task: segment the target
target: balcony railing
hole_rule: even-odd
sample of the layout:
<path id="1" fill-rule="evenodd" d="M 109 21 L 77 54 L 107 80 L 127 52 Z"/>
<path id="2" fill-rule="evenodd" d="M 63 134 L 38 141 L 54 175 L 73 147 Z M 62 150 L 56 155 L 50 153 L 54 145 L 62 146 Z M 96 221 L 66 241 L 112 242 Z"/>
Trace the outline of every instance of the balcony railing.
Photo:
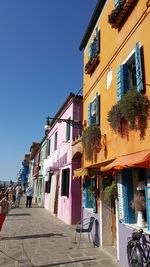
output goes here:
<path id="1" fill-rule="evenodd" d="M 115 8 L 110 14 L 109 16 L 108 14 L 108 22 L 111 24 L 112 28 L 116 28 L 117 29 L 121 28 L 123 24 L 129 15 L 132 11 L 138 0 L 120 0 L 118 5 Z"/>

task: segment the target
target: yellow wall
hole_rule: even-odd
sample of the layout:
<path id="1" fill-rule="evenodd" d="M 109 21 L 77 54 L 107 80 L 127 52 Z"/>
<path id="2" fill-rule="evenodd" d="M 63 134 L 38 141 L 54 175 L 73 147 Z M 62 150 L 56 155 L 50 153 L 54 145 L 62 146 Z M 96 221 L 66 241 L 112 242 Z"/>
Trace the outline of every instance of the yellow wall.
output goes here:
<path id="1" fill-rule="evenodd" d="M 88 113 L 88 105 L 92 100 L 96 93 L 99 92 L 101 96 L 101 133 L 107 135 L 107 145 L 108 153 L 107 160 L 104 156 L 103 150 L 98 155 L 97 163 L 111 159 L 112 159 L 119 155 L 123 155 L 150 148 L 150 122 L 146 133 L 146 137 L 142 140 L 140 140 L 139 131 L 129 131 L 129 138 L 122 138 L 111 129 L 107 121 L 107 116 L 108 112 L 117 101 L 117 69 L 123 62 L 135 47 L 136 42 L 140 42 L 143 47 L 144 53 L 145 77 L 145 83 L 150 85 L 150 36 L 149 31 L 150 19 L 149 8 L 146 13 L 144 13 L 146 9 L 146 0 L 139 1 L 126 21 L 120 31 L 112 28 L 108 21 L 108 16 L 114 8 L 114 0 L 108 0 L 105 5 L 101 15 L 96 26 L 100 27 L 101 35 L 101 43 L 100 62 L 93 74 L 91 76 L 84 73 L 84 82 L 83 87 L 84 101 L 84 105 L 83 119 L 87 121 Z M 109 69 L 112 69 L 112 82 L 111 86 L 107 91 L 106 86 L 106 77 Z M 95 30 L 95 28 L 84 51 L 84 67 L 88 60 L 88 48 Z M 146 94 L 150 100 L 150 86 L 146 86 Z M 92 163 L 84 161 L 84 167 L 89 165 Z"/>

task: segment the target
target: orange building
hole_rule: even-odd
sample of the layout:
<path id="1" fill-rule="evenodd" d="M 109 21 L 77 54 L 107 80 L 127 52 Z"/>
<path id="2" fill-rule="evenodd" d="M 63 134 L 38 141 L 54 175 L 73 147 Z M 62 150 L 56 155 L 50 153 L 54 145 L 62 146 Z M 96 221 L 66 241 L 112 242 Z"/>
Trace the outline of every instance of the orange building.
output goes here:
<path id="1" fill-rule="evenodd" d="M 127 237 L 131 235 L 132 230 L 137 227 L 137 216 L 138 212 L 131 207 L 131 202 L 136 194 L 140 192 L 146 200 L 146 205 L 143 215 L 146 222 L 141 223 L 140 227 L 144 227 L 144 231 L 150 233 L 150 202 L 149 198 L 150 186 L 150 123 L 149 116 L 150 84 L 149 44 L 150 42 L 149 30 L 150 20 L 150 1 L 144 0 L 99 0 L 87 28 L 80 45 L 80 50 L 84 52 L 84 70 L 83 93 L 83 119 L 87 137 L 88 131 L 94 124 L 100 129 L 99 143 L 98 149 L 93 148 L 91 157 L 88 156 L 88 148 L 84 147 L 84 160 L 82 172 L 84 168 L 84 187 L 88 193 L 94 177 L 96 190 L 100 190 L 93 202 L 96 203 L 96 209 L 91 205 L 84 203 L 84 210 L 85 216 L 90 216 L 88 212 L 93 212 L 93 207 L 99 218 L 99 237 L 101 246 L 111 245 L 115 248 L 117 257 L 121 262 L 123 258 L 123 266 L 128 266 L 126 253 Z M 117 197 L 113 194 L 115 190 L 115 185 L 117 189 Z M 94 176 L 90 174 L 90 170 L 95 172 Z M 91 182 L 85 176 L 92 177 Z"/>

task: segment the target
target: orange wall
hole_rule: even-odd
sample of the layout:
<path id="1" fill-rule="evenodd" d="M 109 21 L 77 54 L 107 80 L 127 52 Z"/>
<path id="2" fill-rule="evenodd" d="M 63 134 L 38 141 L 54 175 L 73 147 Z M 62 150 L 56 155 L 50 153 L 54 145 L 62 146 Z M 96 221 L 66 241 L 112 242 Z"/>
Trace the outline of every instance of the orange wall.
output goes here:
<path id="1" fill-rule="evenodd" d="M 97 162 L 105 161 L 113 158 L 119 155 L 123 155 L 150 148 L 150 122 L 146 134 L 145 140 L 140 140 L 139 131 L 130 131 L 129 138 L 122 138 L 111 129 L 107 121 L 107 116 L 108 112 L 117 101 L 117 88 L 116 83 L 117 69 L 127 57 L 134 48 L 136 43 L 140 41 L 144 51 L 144 59 L 146 84 L 150 84 L 150 47 L 149 49 L 150 39 L 149 29 L 150 21 L 150 15 L 147 13 L 139 25 L 138 21 L 146 9 L 146 1 L 139 1 L 126 21 L 120 31 L 116 29 L 111 28 L 111 26 L 108 22 L 108 16 L 114 8 L 114 0 L 108 0 L 105 5 L 101 15 L 96 26 L 100 27 L 101 35 L 101 42 L 100 63 L 94 72 L 91 76 L 84 73 L 84 82 L 83 86 L 84 98 L 84 106 L 83 119 L 87 121 L 88 113 L 88 105 L 91 101 L 97 92 L 99 92 L 101 96 L 101 133 L 107 135 L 107 143 L 108 155 L 106 159 L 102 150 L 98 155 Z M 109 68 L 112 69 L 112 82 L 111 86 L 107 91 L 106 86 L 106 79 Z M 84 66 L 88 60 L 88 49 L 91 39 L 91 37 L 84 51 Z M 146 93 L 150 100 L 150 87 L 146 86 Z M 84 161 L 84 166 L 89 166 L 89 162 Z M 93 35 L 95 30 L 94 28 Z"/>

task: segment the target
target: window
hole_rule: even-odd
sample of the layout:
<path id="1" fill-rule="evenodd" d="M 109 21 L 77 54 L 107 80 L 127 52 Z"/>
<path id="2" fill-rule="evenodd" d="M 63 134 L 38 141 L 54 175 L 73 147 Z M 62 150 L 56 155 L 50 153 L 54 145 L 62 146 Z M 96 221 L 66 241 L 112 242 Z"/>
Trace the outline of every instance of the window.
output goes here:
<path id="1" fill-rule="evenodd" d="M 69 182 L 70 174 L 70 170 L 68 167 L 67 169 L 63 169 L 62 171 L 62 175 L 61 188 L 61 196 L 64 196 L 69 197 Z"/>
<path id="2" fill-rule="evenodd" d="M 91 124 L 95 124 L 100 125 L 100 96 L 97 92 L 96 96 L 93 101 L 89 103 L 88 108 L 88 126 L 93 125 Z"/>
<path id="3" fill-rule="evenodd" d="M 95 35 L 88 49 L 88 59 L 89 61 L 95 56 L 100 53 L 100 29 L 99 31 L 98 26 L 95 31 Z"/>
<path id="4" fill-rule="evenodd" d="M 92 208 L 93 210 L 93 212 L 97 212 L 97 205 L 96 196 L 92 189 L 96 187 L 96 181 L 95 179 L 91 180 L 89 179 L 85 179 L 83 184 L 83 188 L 82 203 L 82 207 L 85 208 Z"/>
<path id="5" fill-rule="evenodd" d="M 51 142 L 50 138 L 49 140 L 48 138 L 48 147 L 47 149 L 48 153 L 48 157 L 50 154 Z"/>
<path id="6" fill-rule="evenodd" d="M 54 141 L 54 151 L 58 150 L 57 149 L 57 144 L 58 134 L 59 133 L 55 132 Z"/>
<path id="7" fill-rule="evenodd" d="M 135 50 L 133 54 L 126 62 L 126 63 L 119 66 L 117 72 L 117 97 L 118 101 L 120 101 L 122 97 L 128 90 L 136 87 L 137 91 L 142 92 L 143 90 L 143 79 L 142 60 L 141 55 L 140 42 L 136 43 Z"/>
<path id="8" fill-rule="evenodd" d="M 51 181 L 53 173 L 50 172 L 49 175 L 49 179 L 46 183 L 45 193 L 46 191 L 46 193 L 50 193 L 51 191 Z"/>
<path id="9" fill-rule="evenodd" d="M 70 124 L 66 123 L 66 141 L 67 143 L 70 139 Z M 70 120 L 72 118 L 70 117 L 67 119 Z"/>

